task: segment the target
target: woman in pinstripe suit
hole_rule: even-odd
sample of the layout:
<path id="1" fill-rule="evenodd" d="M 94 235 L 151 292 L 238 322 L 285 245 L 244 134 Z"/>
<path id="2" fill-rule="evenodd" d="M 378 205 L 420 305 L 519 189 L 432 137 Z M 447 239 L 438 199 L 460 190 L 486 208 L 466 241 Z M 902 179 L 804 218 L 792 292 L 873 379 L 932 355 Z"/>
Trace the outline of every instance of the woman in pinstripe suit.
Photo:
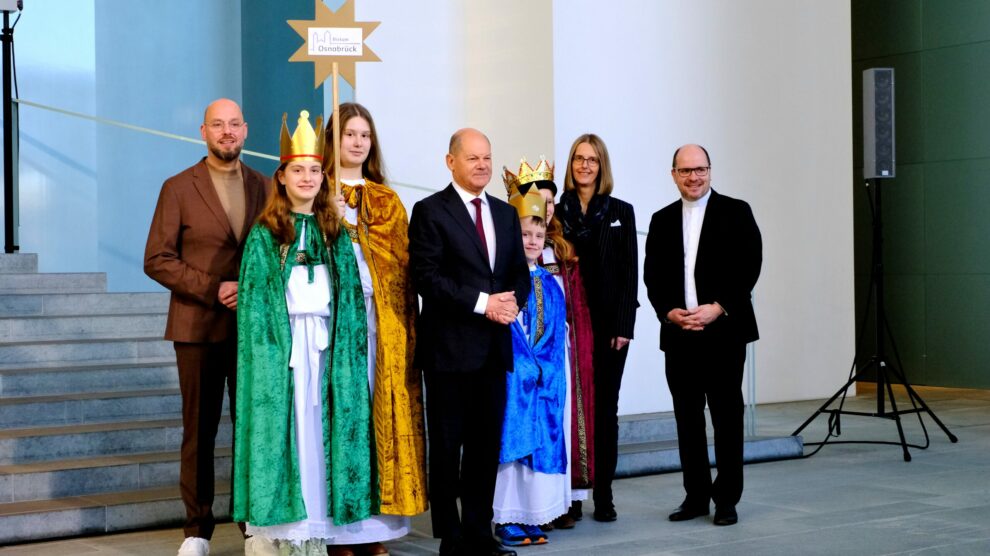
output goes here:
<path id="1" fill-rule="evenodd" d="M 581 271 L 588 299 L 594 336 L 595 416 L 595 454 L 594 519 L 609 523 L 617 518 L 612 495 L 612 481 L 616 466 L 618 429 L 617 408 L 622 375 L 635 322 L 638 285 L 638 254 L 634 211 L 631 205 L 612 196 L 613 181 L 607 149 L 601 138 L 594 134 L 584 134 L 575 139 L 569 154 L 563 193 L 557 211 L 564 229 L 565 238 L 574 244 L 581 262 Z M 579 505 L 574 516 L 580 517 Z"/>

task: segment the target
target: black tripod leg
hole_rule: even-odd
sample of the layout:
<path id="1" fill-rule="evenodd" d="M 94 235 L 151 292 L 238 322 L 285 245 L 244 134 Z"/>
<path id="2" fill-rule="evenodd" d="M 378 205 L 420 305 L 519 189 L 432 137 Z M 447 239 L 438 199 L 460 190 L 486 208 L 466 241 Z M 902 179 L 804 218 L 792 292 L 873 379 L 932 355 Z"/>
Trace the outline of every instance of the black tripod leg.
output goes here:
<path id="1" fill-rule="evenodd" d="M 833 403 L 836 399 L 845 394 L 848 389 L 870 365 L 868 365 L 857 372 L 849 379 L 845 385 L 835 392 L 836 393 L 822 405 L 799 427 L 790 436 L 796 436 L 803 430 L 821 414 L 825 413 L 826 408 Z"/>
<path id="2" fill-rule="evenodd" d="M 915 390 L 911 386 L 902 376 L 902 383 L 909 395 L 932 419 L 943 431 L 952 443 L 958 442 L 958 439 L 937 416 Z"/>
<path id="3" fill-rule="evenodd" d="M 909 452 L 899 412 L 898 412 L 890 378 L 887 373 L 889 368 L 885 361 L 881 361 L 878 366 L 878 372 L 884 373 L 885 387 L 892 409 L 892 416 L 895 422 L 903 452 L 904 461 L 910 462 L 912 458 Z"/>

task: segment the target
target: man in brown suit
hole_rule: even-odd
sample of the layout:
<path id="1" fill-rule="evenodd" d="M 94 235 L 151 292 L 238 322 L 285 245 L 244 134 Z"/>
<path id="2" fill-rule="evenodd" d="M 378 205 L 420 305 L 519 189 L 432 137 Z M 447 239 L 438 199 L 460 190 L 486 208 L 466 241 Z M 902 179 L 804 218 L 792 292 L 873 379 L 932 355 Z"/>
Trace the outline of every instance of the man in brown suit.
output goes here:
<path id="1" fill-rule="evenodd" d="M 147 239 L 144 263 L 145 273 L 172 292 L 164 339 L 174 341 L 182 400 L 183 430 L 180 472 L 180 487 L 187 514 L 184 529 L 186 537 L 178 556 L 206 556 L 215 524 L 212 508 L 214 497 L 214 444 L 221 416 L 225 382 L 228 389 L 231 420 L 235 414 L 237 334 L 236 329 L 237 284 L 244 239 L 264 205 L 269 187 L 266 178 L 238 160 L 248 131 L 239 106 L 229 99 L 219 99 L 207 106 L 200 132 L 208 147 L 207 157 L 164 182 Z"/>

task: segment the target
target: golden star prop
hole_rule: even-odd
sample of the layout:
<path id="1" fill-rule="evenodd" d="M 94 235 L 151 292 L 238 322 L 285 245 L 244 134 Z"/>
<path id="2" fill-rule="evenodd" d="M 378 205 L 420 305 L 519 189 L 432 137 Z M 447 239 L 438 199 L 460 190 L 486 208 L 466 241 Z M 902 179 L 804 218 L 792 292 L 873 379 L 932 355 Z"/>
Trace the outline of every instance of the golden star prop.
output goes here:
<path id="1" fill-rule="evenodd" d="M 380 22 L 355 22 L 355 0 L 348 0 L 335 12 L 331 11 L 322 0 L 315 0 L 315 16 L 313 20 L 288 20 L 287 22 L 304 40 L 303 45 L 289 58 L 289 62 L 314 62 L 314 88 L 318 87 L 331 75 L 333 63 L 337 61 L 340 75 L 355 89 L 355 66 L 358 61 L 380 61 L 380 59 L 363 41 L 376 29 Z M 308 31 L 310 27 L 327 28 L 360 28 L 362 32 L 362 56 L 329 56 L 309 54 L 309 35 Z"/>

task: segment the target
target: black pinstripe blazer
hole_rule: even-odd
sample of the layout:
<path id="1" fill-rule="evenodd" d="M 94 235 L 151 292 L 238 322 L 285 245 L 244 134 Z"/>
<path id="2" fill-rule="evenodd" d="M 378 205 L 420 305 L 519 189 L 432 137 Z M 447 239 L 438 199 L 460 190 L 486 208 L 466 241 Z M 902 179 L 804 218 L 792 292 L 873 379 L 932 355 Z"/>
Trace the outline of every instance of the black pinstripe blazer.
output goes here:
<path id="1" fill-rule="evenodd" d="M 633 338 L 636 314 L 639 303 L 637 299 L 638 285 L 638 252 L 634 210 L 632 205 L 611 196 L 605 216 L 592 233 L 593 240 L 586 242 L 579 241 L 572 233 L 564 236 L 574 244 L 580 258 L 580 266 L 591 312 L 593 329 L 596 337 L 607 338 L 618 337 Z"/>

